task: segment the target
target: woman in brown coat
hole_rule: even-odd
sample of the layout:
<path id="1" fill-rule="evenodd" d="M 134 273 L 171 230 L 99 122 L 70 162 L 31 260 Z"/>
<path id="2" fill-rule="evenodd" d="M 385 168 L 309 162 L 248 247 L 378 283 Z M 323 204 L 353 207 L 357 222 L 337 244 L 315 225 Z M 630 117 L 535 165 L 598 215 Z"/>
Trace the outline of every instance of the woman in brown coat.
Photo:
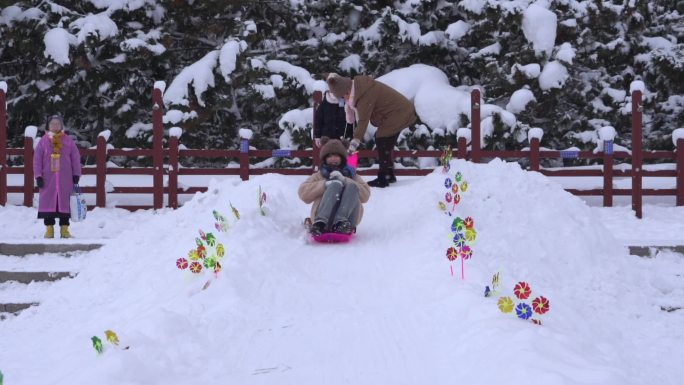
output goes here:
<path id="1" fill-rule="evenodd" d="M 347 120 L 350 124 L 355 121 L 357 125 L 350 147 L 351 152 L 355 151 L 364 138 L 369 122 L 377 127 L 375 138 L 378 154 L 379 170 L 377 179 L 368 183 L 374 187 L 386 187 L 397 180 L 394 174 L 392 159 L 392 152 L 396 144 L 401 131 L 416 122 L 415 110 L 412 103 L 400 93 L 387 85 L 368 76 L 361 75 L 355 76 L 353 80 L 331 72 L 326 79 L 330 91 L 338 98 L 344 97 L 346 100 Z"/>
<path id="2" fill-rule="evenodd" d="M 312 202 L 311 216 L 313 223 L 310 231 L 312 235 L 316 236 L 326 232 L 332 232 L 348 234 L 354 232 L 363 215 L 363 203 L 367 202 L 370 196 L 370 187 L 361 177 L 357 175 L 354 169 L 347 165 L 347 148 L 339 139 L 328 140 L 324 136 L 320 153 L 322 163 L 319 171 L 312 175 L 300 185 L 298 192 L 300 199 L 308 204 Z"/>

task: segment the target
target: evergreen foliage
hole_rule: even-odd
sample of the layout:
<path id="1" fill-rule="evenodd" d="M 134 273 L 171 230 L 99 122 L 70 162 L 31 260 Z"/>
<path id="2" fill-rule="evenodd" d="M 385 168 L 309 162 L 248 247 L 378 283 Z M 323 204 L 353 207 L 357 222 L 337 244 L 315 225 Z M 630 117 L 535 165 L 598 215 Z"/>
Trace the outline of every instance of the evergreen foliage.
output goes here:
<path id="1" fill-rule="evenodd" d="M 8 82 L 10 145 L 19 147 L 24 127 L 31 125 L 43 126 L 46 115 L 60 112 L 82 146 L 92 146 L 99 132 L 110 128 L 114 147 L 146 146 L 150 139 L 152 85 L 162 79 L 169 86 L 186 69 L 200 62 L 209 63 L 212 76 L 200 90 L 197 81 L 188 83 L 185 99 L 168 102 L 165 109 L 182 113 L 183 119 L 167 119 L 165 127 L 179 126 L 184 129 L 183 143 L 190 148 L 238 148 L 238 129 L 253 130 L 252 146 L 264 149 L 277 148 L 283 129 L 278 122 L 287 111 L 310 108 L 313 89 L 302 77 L 292 76 L 295 70 L 319 82 L 330 70 L 351 76 L 362 73 L 378 77 L 393 70 L 418 63 L 434 66 L 446 73 L 452 86 L 480 85 L 486 103 L 505 108 L 515 90 L 529 89 L 536 98 L 517 114 L 518 125 L 508 128 L 497 113 L 491 119 L 493 130 L 487 148 L 510 149 L 524 147 L 528 127 L 542 127 L 545 131 L 543 146 L 561 149 L 573 146 L 590 149 L 586 133 L 608 123 L 616 128 L 622 145 L 630 146 L 630 82 L 643 79 L 647 89 L 644 96 L 645 147 L 671 150 L 670 132 L 684 125 L 684 33 L 681 1 L 608 1 L 548 0 L 550 10 L 557 15 L 557 33 L 552 52 L 537 52 L 523 34 L 523 13 L 531 1 L 372 0 L 208 1 L 179 0 L 109 1 L 3 1 L 0 19 L 0 79 Z M 554 61 L 568 70 L 568 79 L 561 87 L 542 89 L 539 80 L 520 69 L 535 62 L 541 68 Z M 446 128 L 422 126 L 418 135 L 403 135 L 401 145 L 420 149 L 454 144 L 443 136 Z M 71 36 L 68 62 L 46 54 L 46 35 L 65 32 Z M 229 43 L 241 46 L 233 69 L 227 72 L 220 59 L 214 59 Z M 306 132 L 287 125 L 294 143 L 308 147 L 311 142 Z M 469 28 L 463 36 L 453 36 L 446 32 L 456 22 Z M 574 51 L 574 58 L 558 54 L 567 49 Z M 291 70 L 283 70 L 281 63 L 289 63 Z"/>

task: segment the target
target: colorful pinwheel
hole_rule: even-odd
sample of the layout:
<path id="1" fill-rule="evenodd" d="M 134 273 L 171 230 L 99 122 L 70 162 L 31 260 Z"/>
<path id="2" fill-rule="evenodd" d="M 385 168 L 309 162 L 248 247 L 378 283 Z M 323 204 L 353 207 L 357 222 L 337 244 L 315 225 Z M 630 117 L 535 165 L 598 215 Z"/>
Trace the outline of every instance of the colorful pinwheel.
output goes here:
<path id="1" fill-rule="evenodd" d="M 465 231 L 465 238 L 467 242 L 472 243 L 476 240 L 477 236 L 477 233 L 475 229 L 473 228 L 466 228 Z"/>
<path id="2" fill-rule="evenodd" d="M 532 308 L 526 303 L 519 303 L 515 308 L 518 318 L 525 320 L 529 319 L 532 315 Z"/>
<path id="3" fill-rule="evenodd" d="M 213 247 L 215 246 L 216 240 L 215 236 L 211 233 L 207 233 L 209 234 L 206 234 L 206 241 L 208 246 Z"/>
<path id="4" fill-rule="evenodd" d="M 439 202 L 438 207 L 439 205 L 439 207 L 442 211 L 446 211 L 447 208 L 444 202 Z"/>
<path id="5" fill-rule="evenodd" d="M 529 285 L 525 282 L 518 282 L 514 288 L 514 293 L 517 298 L 523 300 L 527 299 L 530 295 L 531 293 L 531 289 Z"/>
<path id="6" fill-rule="evenodd" d="M 223 244 L 219 243 L 216 247 L 216 250 L 218 257 L 223 258 L 225 254 L 225 249 Z"/>
<path id="7" fill-rule="evenodd" d="M 445 193 L 445 200 L 447 203 L 451 203 L 452 201 L 452 196 L 450 192 L 446 192 L 448 193 Z"/>
<path id="8" fill-rule="evenodd" d="M 471 247 L 465 245 L 461 247 L 460 251 L 460 255 L 462 259 L 467 260 L 471 258 L 473 253 Z"/>
<path id="9" fill-rule="evenodd" d="M 452 193 L 457 194 L 459 190 L 458 186 L 457 184 L 453 184 L 451 188 Z"/>
<path id="10" fill-rule="evenodd" d="M 504 313 L 509 313 L 513 311 L 514 306 L 513 302 L 511 298 L 507 296 L 504 296 L 499 298 L 498 303 L 498 308 Z"/>
<path id="11" fill-rule="evenodd" d="M 453 243 L 456 247 L 461 248 L 466 245 L 466 243 L 465 236 L 461 233 L 456 232 L 453 238 Z"/>
<path id="12" fill-rule="evenodd" d="M 550 307 L 550 305 L 548 299 L 543 296 L 538 296 L 540 297 L 536 297 L 532 302 L 532 305 L 534 312 L 541 315 L 549 311 Z"/>
<path id="13" fill-rule="evenodd" d="M 206 235 L 204 231 L 200 230 L 199 231 L 200 237 L 201 239 L 206 241 Z"/>
<path id="14" fill-rule="evenodd" d="M 176 262 L 176 265 L 179 269 L 183 270 L 187 268 L 188 268 L 188 260 L 185 258 L 178 258 Z"/>
<path id="15" fill-rule="evenodd" d="M 208 269 L 213 269 L 216 263 L 216 259 L 211 257 L 207 258 L 203 261 L 203 266 Z"/>
<path id="16" fill-rule="evenodd" d="M 458 171 L 455 175 L 455 178 L 456 182 L 461 182 L 462 178 L 462 174 L 459 172 Z"/>
<path id="17" fill-rule="evenodd" d="M 107 340 L 107 341 L 116 346 L 118 346 L 119 343 L 119 339 L 115 332 L 114 332 L 111 330 L 106 330 L 105 332 L 105 336 Z"/>
<path id="18" fill-rule="evenodd" d="M 465 226 L 468 230 L 469 229 L 473 228 L 474 224 L 474 221 L 472 217 L 466 217 L 464 221 Z"/>
<path id="19" fill-rule="evenodd" d="M 457 217 L 452 221 L 451 230 L 453 232 L 461 232 L 465 229 L 465 225 L 463 219 L 459 217 Z"/>
<path id="20" fill-rule="evenodd" d="M 97 354 L 102 354 L 103 352 L 103 347 L 102 342 L 97 336 L 93 336 L 91 339 L 93 346 L 94 349 L 96 350 Z"/>
<path id="21" fill-rule="evenodd" d="M 206 258 L 207 253 L 206 252 L 206 248 L 202 245 L 203 246 L 198 246 L 197 251 L 197 255 L 198 253 L 199 257 L 203 259 Z"/>
<path id="22" fill-rule="evenodd" d="M 188 252 L 188 256 L 190 260 L 197 260 L 200 258 L 198 253 L 196 249 L 193 249 Z"/>
<path id="23" fill-rule="evenodd" d="M 258 202 L 260 213 L 263 216 L 267 215 L 265 209 L 264 211 L 264 206 L 267 197 L 265 192 L 262 192 L 261 186 L 259 186 L 258 193 Z"/>
<path id="24" fill-rule="evenodd" d="M 451 187 L 453 183 L 451 179 L 450 178 L 446 178 L 444 182 L 444 184 L 447 189 Z"/>
<path id="25" fill-rule="evenodd" d="M 468 185 L 467 181 L 463 181 L 460 186 L 462 192 L 466 192 L 468 189 Z"/>
<path id="26" fill-rule="evenodd" d="M 454 197 L 454 205 L 456 205 L 460 203 L 461 198 L 460 194 L 455 194 Z"/>
<path id="27" fill-rule="evenodd" d="M 444 151 L 440 157 L 440 163 L 442 166 L 442 172 L 445 173 L 449 171 L 450 167 L 450 162 L 452 158 L 452 155 L 451 146 L 448 146 Z"/>
<path id="28" fill-rule="evenodd" d="M 231 202 L 229 202 L 230 207 L 233 214 L 237 221 L 238 220 L 240 219 L 240 215 L 238 210 L 234 207 L 233 206 Z"/>
<path id="29" fill-rule="evenodd" d="M 195 274 L 199 274 L 202 270 L 202 264 L 198 263 L 200 262 L 194 261 L 196 262 L 192 262 L 189 267 L 191 272 Z"/>
<path id="30" fill-rule="evenodd" d="M 453 261 L 457 259 L 459 255 L 459 253 L 457 249 L 453 247 L 449 247 L 451 248 L 447 249 L 447 253 L 446 254 L 449 261 Z"/>

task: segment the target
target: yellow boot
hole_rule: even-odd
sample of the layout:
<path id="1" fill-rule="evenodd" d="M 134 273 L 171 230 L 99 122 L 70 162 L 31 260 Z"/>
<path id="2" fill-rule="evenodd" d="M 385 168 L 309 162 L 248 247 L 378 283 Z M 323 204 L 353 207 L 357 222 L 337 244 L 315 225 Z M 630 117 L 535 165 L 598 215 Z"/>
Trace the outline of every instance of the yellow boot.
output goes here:
<path id="1" fill-rule="evenodd" d="M 46 226 L 46 231 L 44 235 L 44 238 L 54 238 L 54 226 Z"/>
<path id="2" fill-rule="evenodd" d="M 60 228 L 60 234 L 61 238 L 70 238 L 72 237 L 70 233 L 69 234 L 68 226 L 66 225 L 61 225 Z"/>

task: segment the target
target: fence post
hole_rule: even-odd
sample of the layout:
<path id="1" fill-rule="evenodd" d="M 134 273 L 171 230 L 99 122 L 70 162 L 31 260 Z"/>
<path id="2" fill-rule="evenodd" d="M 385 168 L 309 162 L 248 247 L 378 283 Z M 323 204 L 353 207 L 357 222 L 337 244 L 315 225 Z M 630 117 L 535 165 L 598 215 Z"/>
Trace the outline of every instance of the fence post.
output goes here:
<path id="1" fill-rule="evenodd" d="M 178 178 L 179 156 L 179 138 L 183 130 L 178 127 L 174 127 L 170 129 L 169 142 L 169 164 L 170 164 L 168 176 L 168 205 L 174 209 L 178 209 Z"/>
<path id="2" fill-rule="evenodd" d="M 540 165 L 540 141 L 538 137 L 533 137 L 530 143 L 530 171 L 539 171 Z"/>
<path id="3" fill-rule="evenodd" d="M 315 172 L 316 168 L 320 165 L 320 148 L 317 147 L 314 139 L 312 147 L 313 151 L 312 160 L 312 172 Z M 313 110 L 314 118 L 313 123 L 315 126 L 315 113 L 318 107 L 322 101 L 322 95 L 323 95 L 321 91 L 315 91 L 313 95 Z M 312 138 L 314 137 L 313 132 L 313 127 L 312 130 Z"/>
<path id="4" fill-rule="evenodd" d="M 239 158 L 240 164 L 240 176 L 243 181 L 249 180 L 249 139 L 245 138 L 240 138 L 240 154 Z"/>
<path id="5" fill-rule="evenodd" d="M 459 128 L 456 130 L 457 144 L 457 148 L 456 157 L 459 159 L 467 159 L 467 147 L 468 141 L 470 141 L 472 137 L 472 130 L 468 128 Z"/>
<path id="6" fill-rule="evenodd" d="M 33 160 L 34 150 L 33 146 L 34 138 L 30 136 L 25 135 L 24 140 L 24 200 L 23 204 L 27 207 L 32 207 L 34 190 L 34 183 Z"/>
<path id="7" fill-rule="evenodd" d="M 466 159 L 467 157 L 467 139 L 463 137 L 459 137 L 457 143 L 457 152 L 456 157 L 459 159 Z"/>
<path id="8" fill-rule="evenodd" d="M 613 163 L 614 165 L 613 156 L 613 141 L 611 140 L 604 141 L 603 162 L 603 189 L 604 193 L 603 198 L 603 207 L 613 207 Z"/>
<path id="9" fill-rule="evenodd" d="M 635 212 L 637 218 L 642 218 L 642 163 L 643 159 L 642 154 L 642 95 L 641 91 L 637 89 L 633 89 L 632 94 L 632 180 L 632 208 Z M 634 87 L 634 81 L 631 87 Z"/>
<path id="10" fill-rule="evenodd" d="M 480 89 L 473 89 L 471 92 L 471 126 L 472 130 L 471 151 L 471 160 L 477 164 L 480 160 L 480 148 L 481 138 L 480 125 L 481 121 L 480 116 Z"/>
<path id="11" fill-rule="evenodd" d="M 162 96 L 162 90 L 158 86 L 156 82 L 152 93 L 153 105 L 153 165 L 154 169 L 153 178 L 153 205 L 154 209 L 161 209 L 163 206 L 163 171 L 164 156 L 163 149 L 163 122 L 164 106 Z"/>
<path id="12" fill-rule="evenodd" d="M 3 80 L 0 84 L 0 206 L 5 206 L 7 202 L 7 196 L 8 192 L 7 185 L 7 133 L 6 94 L 7 84 Z"/>
<path id="13" fill-rule="evenodd" d="M 684 206 L 684 137 L 680 137 L 677 141 L 676 151 L 676 164 L 677 180 L 676 187 L 677 191 L 676 204 L 678 206 Z"/>
<path id="14" fill-rule="evenodd" d="M 100 133 L 97 138 L 96 155 L 96 206 L 102 208 L 106 206 L 106 172 L 107 150 L 107 139 L 106 134 Z"/>

